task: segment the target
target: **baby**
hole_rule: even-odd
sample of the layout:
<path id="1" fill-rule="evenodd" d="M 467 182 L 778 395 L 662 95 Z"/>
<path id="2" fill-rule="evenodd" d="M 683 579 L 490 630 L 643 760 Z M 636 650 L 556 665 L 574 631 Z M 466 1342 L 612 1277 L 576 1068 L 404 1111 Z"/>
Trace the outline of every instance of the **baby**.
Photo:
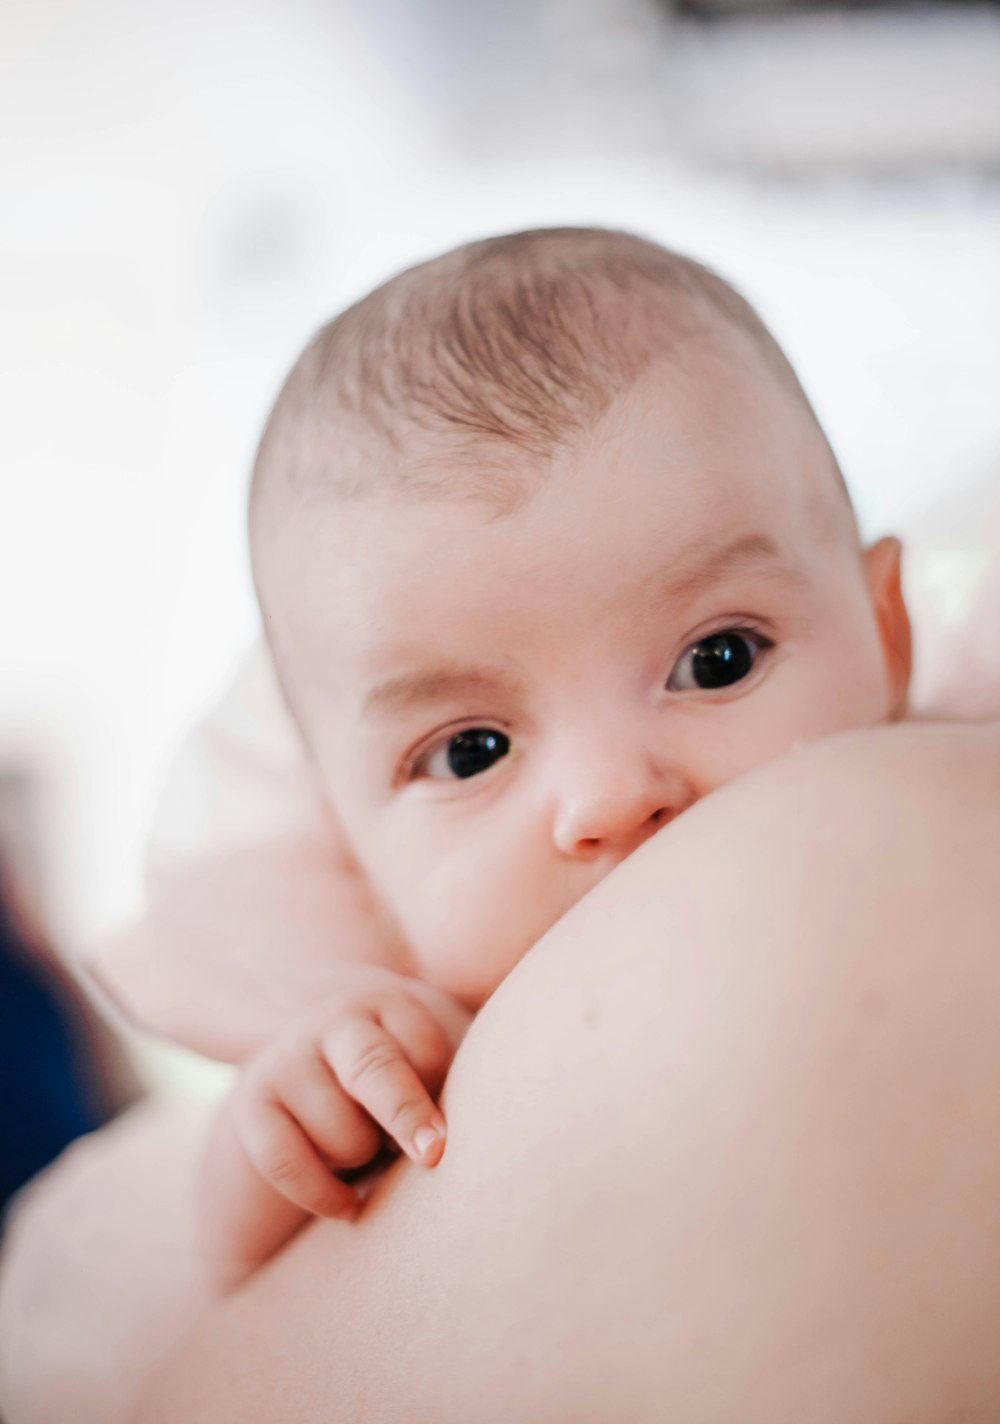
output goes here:
<path id="1" fill-rule="evenodd" d="M 425 1167 L 441 1160 L 447 1127 L 435 1100 L 467 1021 L 540 936 L 624 858 L 698 800 L 745 771 L 819 737 L 905 716 L 910 665 L 909 624 L 900 589 L 900 544 L 888 537 L 863 550 L 839 468 L 791 367 L 750 306 L 712 272 L 645 239 L 610 231 L 556 229 L 478 241 L 398 275 L 323 328 L 293 368 L 266 427 L 253 478 L 249 527 L 255 580 L 271 654 L 325 810 L 311 862 L 276 842 L 219 878 L 215 907 L 240 902 L 240 926 L 231 925 L 232 960 L 257 952 L 280 981 L 283 963 L 321 965 L 278 1016 L 263 1011 L 229 1056 L 241 1062 L 238 1079 L 216 1123 L 200 1191 L 203 1237 L 228 1285 L 268 1258 L 309 1215 L 353 1216 L 360 1203 L 354 1176 L 391 1144 Z M 348 912 L 331 924 L 339 894 Z"/>

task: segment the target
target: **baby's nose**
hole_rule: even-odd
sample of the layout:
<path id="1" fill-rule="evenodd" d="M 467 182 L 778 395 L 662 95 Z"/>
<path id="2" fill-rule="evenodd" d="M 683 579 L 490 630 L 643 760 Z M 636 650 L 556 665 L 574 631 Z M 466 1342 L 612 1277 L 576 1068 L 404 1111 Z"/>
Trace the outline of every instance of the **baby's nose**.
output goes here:
<path id="1" fill-rule="evenodd" d="M 612 850 L 624 858 L 698 798 L 692 783 L 680 768 L 659 766 L 639 757 L 619 756 L 606 762 L 593 760 L 565 777 L 553 825 L 555 846 L 566 855 L 593 858 Z"/>

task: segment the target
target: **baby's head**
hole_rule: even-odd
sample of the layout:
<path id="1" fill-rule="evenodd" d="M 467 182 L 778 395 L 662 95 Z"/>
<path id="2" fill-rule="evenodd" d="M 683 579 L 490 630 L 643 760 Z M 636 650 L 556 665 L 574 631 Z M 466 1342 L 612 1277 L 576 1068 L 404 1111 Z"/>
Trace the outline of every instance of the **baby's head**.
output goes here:
<path id="1" fill-rule="evenodd" d="M 411 970 L 477 1006 L 548 927 L 622 859 L 702 797 L 751 768 L 825 734 L 902 717 L 909 673 L 909 636 L 894 539 L 864 550 L 833 454 L 786 359 L 746 302 L 701 266 L 629 234 L 559 229 L 478 242 L 397 276 L 322 330 L 302 356 L 280 395 L 260 448 L 251 501 L 251 539 L 258 594 L 280 677 L 327 794 L 371 883 L 410 948 Z"/>

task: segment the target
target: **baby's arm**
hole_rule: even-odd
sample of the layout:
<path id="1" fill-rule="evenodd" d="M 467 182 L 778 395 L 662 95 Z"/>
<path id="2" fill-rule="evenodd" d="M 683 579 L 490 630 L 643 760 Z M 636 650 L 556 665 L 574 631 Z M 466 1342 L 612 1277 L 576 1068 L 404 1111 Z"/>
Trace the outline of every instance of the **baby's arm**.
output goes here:
<path id="1" fill-rule="evenodd" d="M 203 1254 L 216 1283 L 230 1290 L 279 1249 L 309 1216 L 353 1218 L 361 1205 L 357 1191 L 335 1173 L 362 1168 L 379 1154 L 383 1130 L 415 1163 L 434 1167 L 443 1153 L 446 1128 L 434 1100 L 471 1016 L 449 996 L 426 985 L 374 966 L 343 966 L 338 984 L 245 1065 L 214 1126 L 200 1186 L 199 1223 Z"/>

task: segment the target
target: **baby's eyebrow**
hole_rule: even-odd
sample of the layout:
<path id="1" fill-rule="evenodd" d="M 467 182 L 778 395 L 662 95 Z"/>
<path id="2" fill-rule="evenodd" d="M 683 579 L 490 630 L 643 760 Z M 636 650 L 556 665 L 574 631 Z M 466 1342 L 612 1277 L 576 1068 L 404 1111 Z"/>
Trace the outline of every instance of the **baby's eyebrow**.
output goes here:
<path id="1" fill-rule="evenodd" d="M 779 577 L 784 581 L 800 587 L 807 583 L 806 575 L 797 565 L 789 563 L 782 549 L 770 535 L 762 532 L 752 532 L 739 535 L 721 546 L 711 547 L 706 551 L 692 543 L 697 551 L 686 561 L 675 561 L 661 574 L 652 580 L 647 594 L 657 602 L 682 601 L 702 592 L 724 579 L 738 573 L 756 571 Z"/>
<path id="2" fill-rule="evenodd" d="M 384 720 L 414 705 L 430 705 L 457 694 L 478 693 L 488 696 L 503 693 L 524 693 L 524 684 L 515 677 L 489 668 L 460 665 L 442 665 L 436 667 L 394 675 L 377 684 L 369 691 L 362 707 L 361 716 L 363 720 Z"/>

